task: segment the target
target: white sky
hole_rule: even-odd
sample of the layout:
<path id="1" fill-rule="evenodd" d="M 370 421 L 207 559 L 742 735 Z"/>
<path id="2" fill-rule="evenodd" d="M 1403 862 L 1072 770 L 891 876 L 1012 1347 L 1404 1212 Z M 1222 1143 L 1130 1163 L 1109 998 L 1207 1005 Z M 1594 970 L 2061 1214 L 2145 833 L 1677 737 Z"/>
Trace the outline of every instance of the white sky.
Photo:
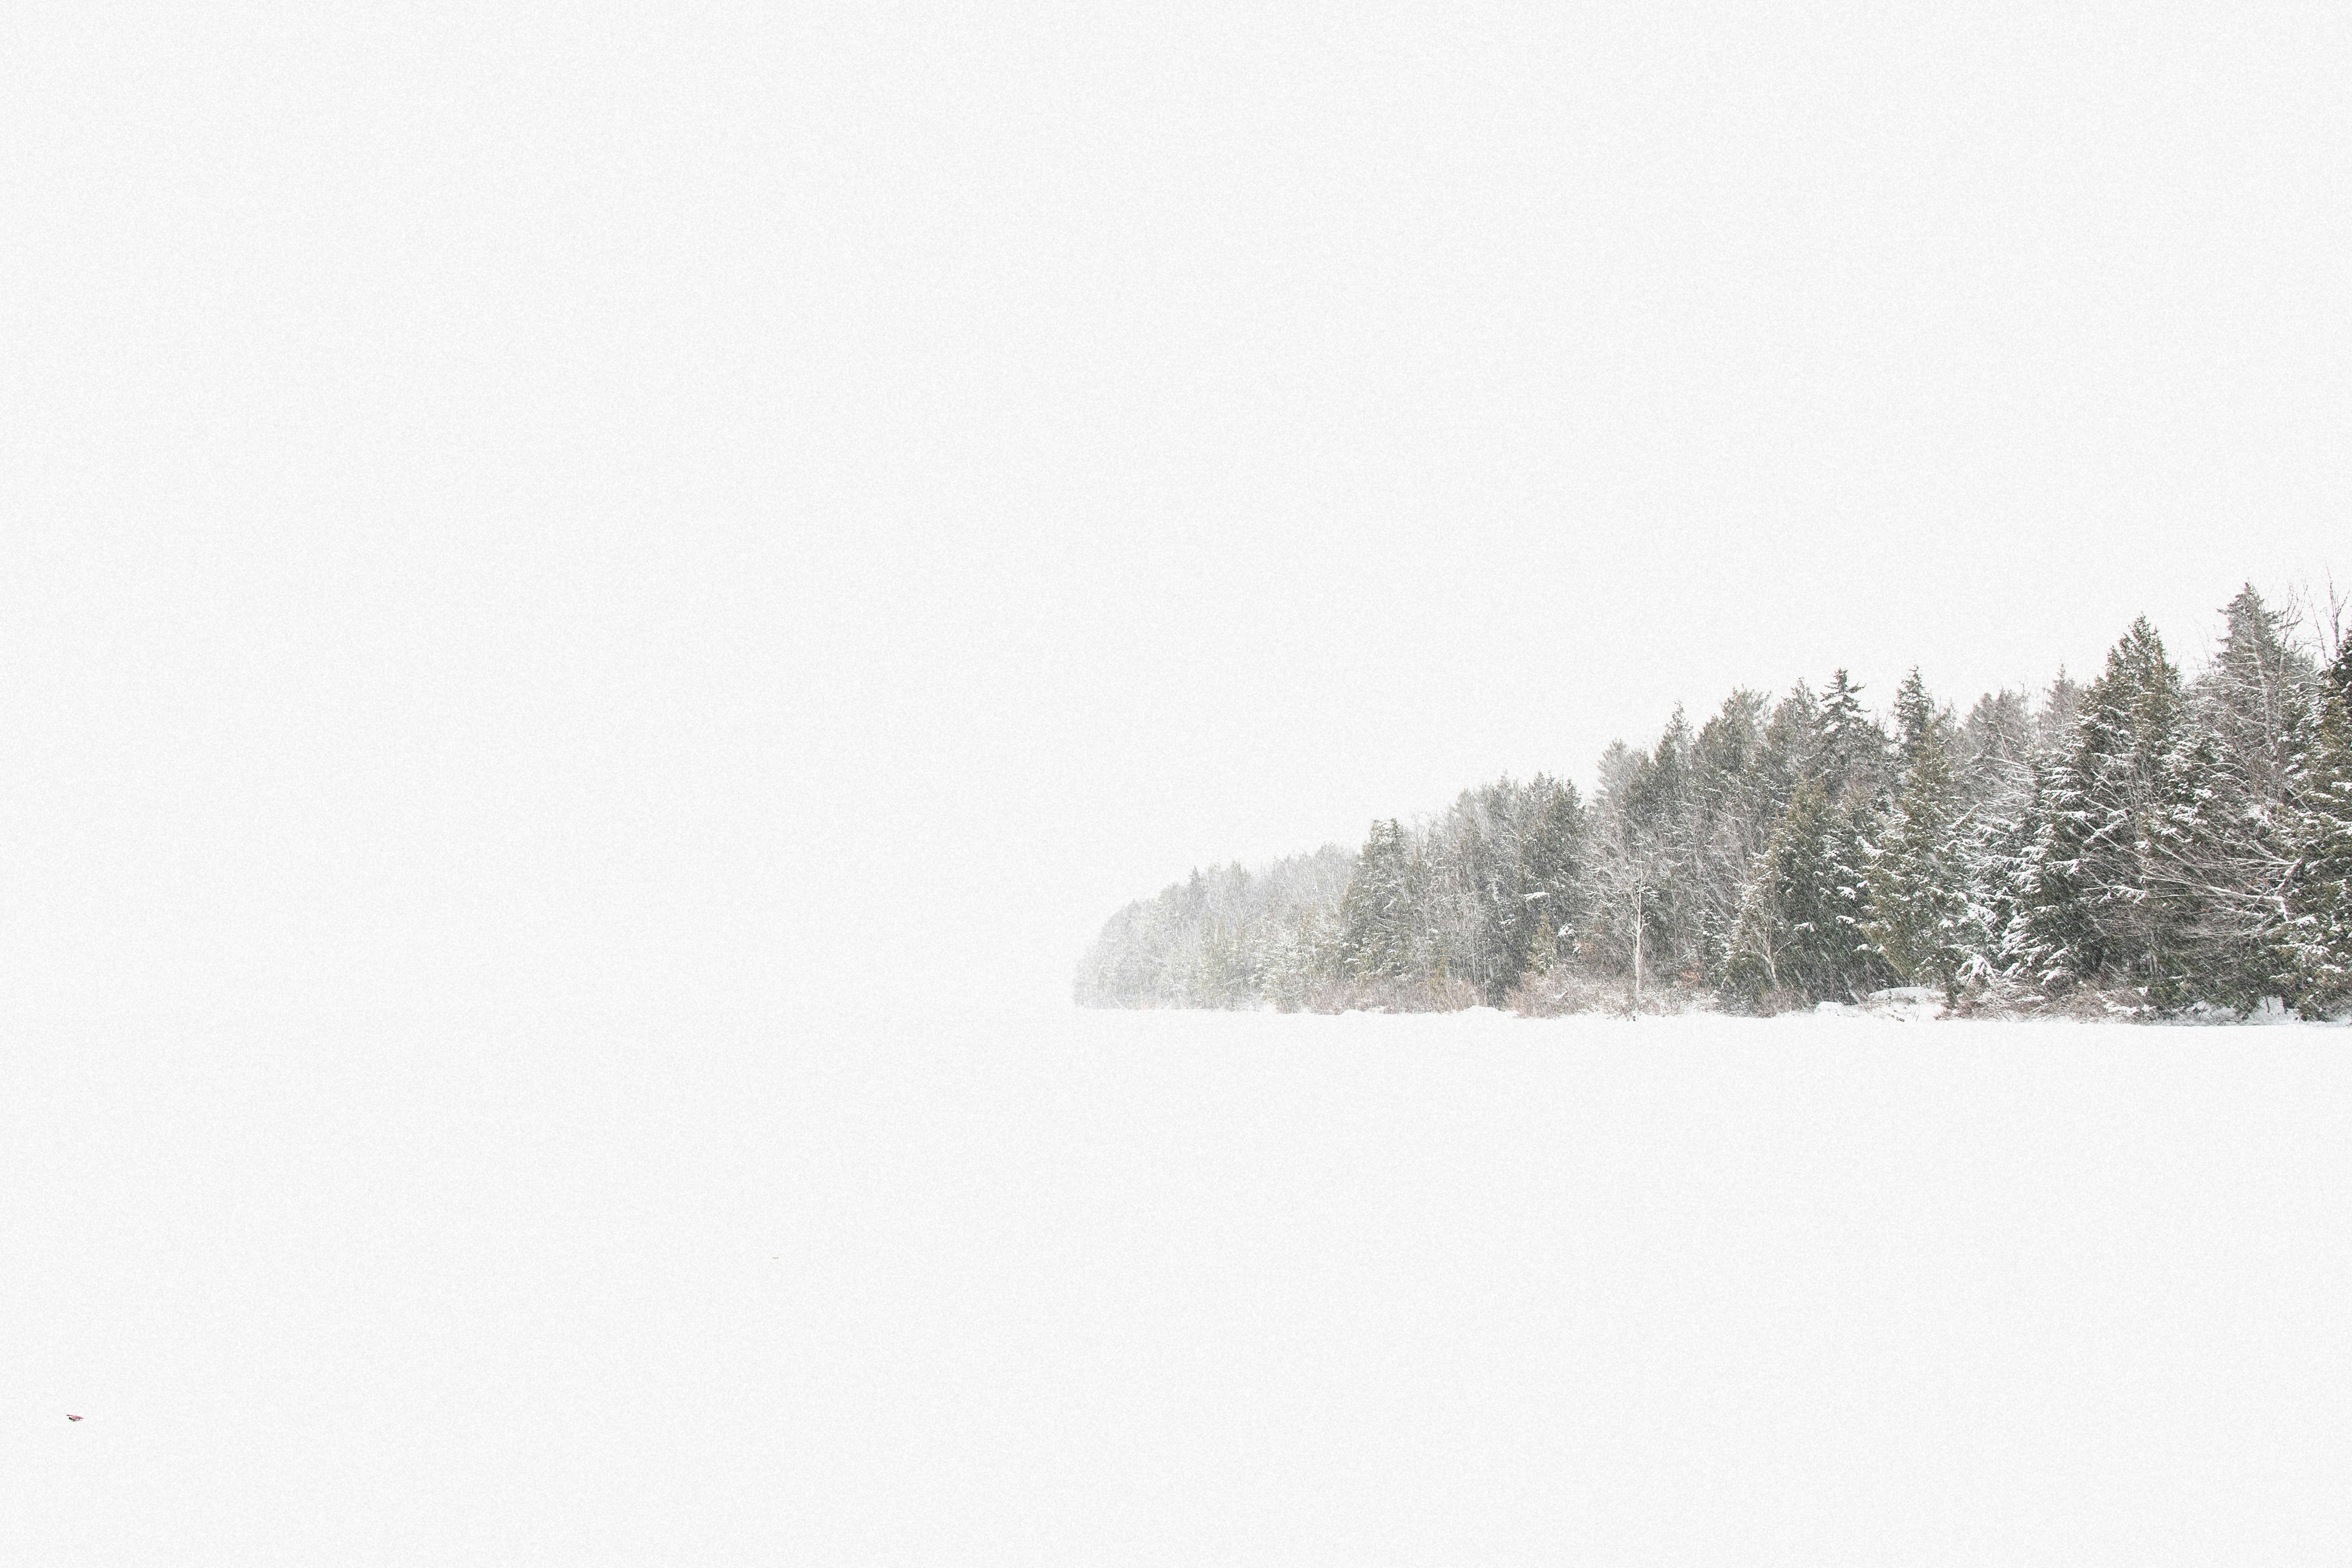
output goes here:
<path id="1" fill-rule="evenodd" d="M 1077 946 L 1110 908 L 1202 862 L 1354 840 L 1370 816 L 1427 810 L 1500 770 L 1589 772 L 1610 738 L 1647 739 L 1672 707 L 1850 665 L 1881 700 L 1914 659 L 1948 698 L 2089 666 L 2137 612 L 2191 652 L 2234 587 L 2343 576 L 2352 410 L 2352 14 L 2325 6 L 1580 7 L 767 7 L 270 9 L 13 6 L 0 110 L 0 985 L 18 1013 L 730 1006 L 897 973 L 1058 995 Z"/>

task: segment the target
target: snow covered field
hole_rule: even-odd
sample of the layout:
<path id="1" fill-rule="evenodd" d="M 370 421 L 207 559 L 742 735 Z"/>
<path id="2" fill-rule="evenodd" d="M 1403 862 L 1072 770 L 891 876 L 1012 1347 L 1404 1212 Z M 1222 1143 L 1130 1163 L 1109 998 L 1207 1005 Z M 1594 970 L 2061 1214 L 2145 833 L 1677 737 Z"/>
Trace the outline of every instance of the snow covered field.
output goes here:
<path id="1" fill-rule="evenodd" d="M 1835 1019 L 1622 1021 L 1052 1012 L 814 1014 L 799 1023 L 644 1029 L 151 1030 L 19 1038 L 0 1066 L 5 1258 L 0 1558 L 38 1563 L 2341 1563 L 2352 1515 L 2352 1034 L 2315 1027 L 2180 1029 Z"/>

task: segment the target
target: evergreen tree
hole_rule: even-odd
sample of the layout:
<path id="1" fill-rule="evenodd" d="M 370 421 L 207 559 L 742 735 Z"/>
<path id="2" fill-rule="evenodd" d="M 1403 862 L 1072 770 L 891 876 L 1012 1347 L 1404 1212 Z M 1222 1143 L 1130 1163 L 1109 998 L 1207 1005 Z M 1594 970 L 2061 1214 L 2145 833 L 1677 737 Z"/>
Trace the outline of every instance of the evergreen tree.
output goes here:
<path id="1" fill-rule="evenodd" d="M 2006 689 L 1980 697 L 1961 726 L 1954 747 L 1959 776 L 1972 805 L 1990 805 L 2021 798 L 2031 787 L 2035 728 L 2026 693 Z"/>
<path id="2" fill-rule="evenodd" d="M 1769 839 L 1782 803 L 1775 797 L 1765 767 L 1766 732 L 1770 702 L 1762 691 L 1736 691 L 1700 729 L 1691 752 L 1689 875 L 1702 976 L 1712 985 L 1727 985 L 1739 911 L 1745 901 L 1753 868 Z"/>
<path id="3" fill-rule="evenodd" d="M 2308 656 L 2294 645 L 2293 611 L 2270 608 L 2249 584 L 2223 609 L 2224 631 L 2212 662 L 2195 685 L 2197 717 L 2219 742 L 2223 774 L 2218 779 L 2236 803 L 2253 805 L 2283 800 L 2292 773 L 2310 742 L 2315 715 L 2313 697 L 2316 670 Z"/>
<path id="4" fill-rule="evenodd" d="M 1409 839 L 1399 820 L 1372 823 L 1340 908 L 1341 953 L 1349 972 L 1361 976 L 1401 976 L 1412 973 L 1422 947 L 1417 869 Z"/>
<path id="5" fill-rule="evenodd" d="M 2193 767 L 2186 757 L 2186 700 L 2181 680 L 2152 626 L 2141 616 L 2110 652 L 2105 673 L 2084 692 L 2072 755 L 2047 781 L 2037 806 L 2037 835 L 2026 856 L 2019 921 L 2011 947 L 2046 986 L 2113 977 L 2146 985 L 2152 1004 L 2174 1007 L 2188 999 L 2189 960 L 2196 900 L 2163 870 L 2199 826 Z"/>
<path id="6" fill-rule="evenodd" d="M 1732 968 L 1736 987 L 1751 993 L 1765 988 L 1800 993 L 1811 1000 L 1847 1000 L 1876 976 L 1871 948 L 1862 837 L 1849 814 L 1832 802 L 1822 785 L 1810 782 L 1800 785 L 1765 852 L 1741 919 Z"/>
<path id="7" fill-rule="evenodd" d="M 1638 968 L 1654 945 L 1647 928 L 1656 884 L 1664 878 L 1663 851 L 1638 808 L 1639 782 L 1648 759 L 1616 742 L 1601 760 L 1602 788 L 1597 804 L 1591 861 L 1591 892 L 1586 927 L 1576 945 L 1579 957 L 1639 981 Z"/>
<path id="8" fill-rule="evenodd" d="M 1603 758 L 1601 791 L 1591 840 L 1590 915 L 1580 954 L 1642 986 L 1670 983 L 1703 970 L 1705 962 L 1694 835 L 1698 815 L 1695 793 L 1694 735 L 1679 707 L 1654 748 L 1645 753 L 1614 743 Z"/>
<path id="9" fill-rule="evenodd" d="M 1515 976 L 1529 969 L 1547 970 L 1561 952 L 1563 935 L 1571 936 L 1586 917 L 1588 899 L 1584 813 L 1574 784 L 1538 773 L 1519 795 L 1514 812 L 1517 942 L 1519 945 Z"/>
<path id="10" fill-rule="evenodd" d="M 1775 821 L 1793 799 L 1800 785 L 1820 776 L 1822 767 L 1822 715 L 1820 702 L 1807 684 L 1800 681 L 1773 710 L 1766 728 L 1755 771 L 1769 816 Z"/>
<path id="11" fill-rule="evenodd" d="M 2288 962 L 2288 990 L 2294 1004 L 2307 1016 L 2333 1016 L 2352 1008 L 2352 638 L 2341 643 L 2320 688 L 2322 712 L 2309 763 L 2300 781 L 2289 833 L 2294 858 L 2282 897 L 2286 914 L 2283 944 Z"/>
<path id="12" fill-rule="evenodd" d="M 1990 937 L 1981 972 L 2045 986 L 2063 984 L 2074 972 L 2063 950 L 2054 954 L 2047 946 L 2053 929 L 2064 917 L 2050 902 L 2062 891 L 2049 856 L 2054 843 L 2052 815 L 2072 802 L 2068 785 L 2083 689 L 2062 668 L 2035 710 L 2029 713 L 2021 740 L 2021 765 L 1996 760 L 1982 749 L 1969 773 L 1978 824 L 1973 845 L 1973 883 L 1987 914 Z"/>
<path id="13" fill-rule="evenodd" d="M 1257 951 L 1256 994 L 1283 1012 L 1297 1011 L 1309 1005 L 1317 982 L 1324 977 L 1329 962 L 1327 950 L 1333 944 L 1333 922 L 1328 911 L 1310 908 L 1275 926 Z"/>
<path id="14" fill-rule="evenodd" d="M 2291 989 L 2293 966 L 2283 890 L 2294 868 L 2294 802 L 2315 741 L 2317 670 L 2293 640 L 2293 615 L 2270 609 L 2249 584 L 2224 608 L 2224 636 L 2212 661 L 2192 689 L 2197 755 L 2184 760 L 2200 803 L 2199 816 L 2177 843 L 2168 870 L 2176 896 L 2194 901 L 2200 911 L 2196 968 L 2202 994 L 2241 1008 Z"/>
<path id="15" fill-rule="evenodd" d="M 1704 942 L 1696 875 L 1698 805 L 1694 752 L 1696 738 L 1679 703 L 1661 736 L 1633 776 L 1623 805 L 1645 857 L 1645 959 L 1652 975 L 1670 980 L 1695 973 L 1704 966 Z"/>
<path id="16" fill-rule="evenodd" d="M 1213 919 L 1204 925 L 1183 998 L 1187 1005 L 1210 1008 L 1235 1008 L 1248 1005 L 1256 999 L 1257 971 L 1249 926 L 1245 921 Z"/>
<path id="17" fill-rule="evenodd" d="M 1918 668 L 1913 667 L 1899 688 L 1893 706 L 1895 723 L 1895 743 L 1899 768 L 1906 771 L 1915 768 L 1930 748 L 1948 753 L 1955 733 L 1949 711 L 1937 704 L 1928 693 Z"/>
<path id="18" fill-rule="evenodd" d="M 1286 858 L 1254 874 L 1236 865 L 1194 872 L 1186 881 L 1171 885 L 1155 899 L 1136 900 L 1112 916 L 1080 964 L 1074 993 L 1080 1004 L 1097 1006 L 1210 1005 L 1237 1007 L 1280 1000 L 1270 987 L 1278 980 L 1302 1001 L 1307 985 L 1333 967 L 1329 932 L 1356 858 L 1335 845 L 1312 854 Z"/>
<path id="19" fill-rule="evenodd" d="M 1972 849 L 1961 794 L 1941 736 L 1933 724 L 1915 728 L 1906 721 L 1903 744 L 1912 761 L 1906 770 L 1900 795 L 1885 823 L 1870 868 L 1867 936 L 1876 953 L 1904 984 L 1938 985 L 1955 996 L 1963 973 L 1986 940 L 1977 898 L 1972 897 Z"/>
<path id="20" fill-rule="evenodd" d="M 1884 787 L 1888 739 L 1885 731 L 1861 703 L 1862 686 L 1852 682 L 1843 668 L 1834 671 L 1832 683 L 1821 702 L 1821 755 L 1822 771 L 1832 800 L 1838 804 L 1872 795 Z"/>
<path id="21" fill-rule="evenodd" d="M 1491 1005 L 1499 1004 L 1530 964 L 1546 954 L 1556 928 L 1545 905 L 1559 902 L 1564 914 L 1570 905 L 1560 884 L 1573 877 L 1573 820 L 1563 820 L 1559 788 L 1540 776 L 1531 786 L 1519 786 L 1508 779 L 1464 794 L 1433 837 L 1430 859 L 1440 894 L 1434 904 L 1439 943 L 1454 973 L 1474 984 Z"/>

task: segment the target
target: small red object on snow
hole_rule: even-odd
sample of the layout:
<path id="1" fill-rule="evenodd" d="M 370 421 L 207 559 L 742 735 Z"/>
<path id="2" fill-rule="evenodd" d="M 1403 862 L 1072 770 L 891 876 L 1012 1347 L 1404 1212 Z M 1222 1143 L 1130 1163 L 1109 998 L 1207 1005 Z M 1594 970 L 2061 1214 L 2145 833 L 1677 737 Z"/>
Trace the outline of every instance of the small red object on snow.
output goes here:
<path id="1" fill-rule="evenodd" d="M 84 1419 L 82 1415 L 68 1414 L 66 1418 L 71 1422 L 79 1422 Z"/>

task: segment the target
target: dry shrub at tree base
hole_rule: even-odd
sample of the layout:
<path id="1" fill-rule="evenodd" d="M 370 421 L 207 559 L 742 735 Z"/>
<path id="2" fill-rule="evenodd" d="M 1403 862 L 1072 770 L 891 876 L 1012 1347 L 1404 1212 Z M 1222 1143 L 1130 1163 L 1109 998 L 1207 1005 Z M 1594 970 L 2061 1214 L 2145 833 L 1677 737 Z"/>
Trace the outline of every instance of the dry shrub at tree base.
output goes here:
<path id="1" fill-rule="evenodd" d="M 1412 978 L 1397 976 L 1341 977 L 1309 983 L 1303 1010 L 1318 1013 L 1376 1012 L 1405 1014 L 1457 1011 L 1479 1005 L 1480 999 L 1475 987 L 1457 977 Z"/>
<path id="2" fill-rule="evenodd" d="M 1591 1014 L 1625 1015 L 1630 1011 L 1632 997 L 1628 976 L 1580 973 L 1559 964 L 1548 973 L 1524 974 L 1507 994 L 1504 1005 L 1523 1016 L 1546 1017 Z M 1719 1001 L 1714 991 L 1696 985 L 1644 986 L 1640 1010 L 1643 1016 L 1664 1016 L 1717 1009 Z"/>

